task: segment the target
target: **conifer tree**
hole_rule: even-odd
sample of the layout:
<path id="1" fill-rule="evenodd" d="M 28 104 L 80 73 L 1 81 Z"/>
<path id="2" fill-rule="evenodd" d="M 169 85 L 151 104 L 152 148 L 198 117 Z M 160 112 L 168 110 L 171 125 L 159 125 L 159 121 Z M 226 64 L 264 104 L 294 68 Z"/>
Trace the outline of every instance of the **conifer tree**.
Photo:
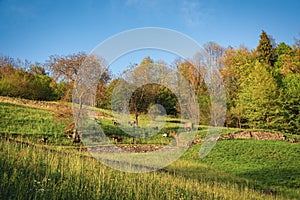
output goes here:
<path id="1" fill-rule="evenodd" d="M 263 30 L 260 36 L 260 40 L 256 50 L 257 50 L 257 57 L 260 62 L 263 62 L 271 66 L 273 66 L 275 61 L 275 51 L 270 39 L 264 30 Z"/>

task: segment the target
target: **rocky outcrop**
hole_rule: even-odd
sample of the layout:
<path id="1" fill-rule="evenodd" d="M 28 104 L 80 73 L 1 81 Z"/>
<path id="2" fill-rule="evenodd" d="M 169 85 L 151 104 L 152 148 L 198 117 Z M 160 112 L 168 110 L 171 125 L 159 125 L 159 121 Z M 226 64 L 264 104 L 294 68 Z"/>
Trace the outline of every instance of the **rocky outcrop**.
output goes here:
<path id="1" fill-rule="evenodd" d="M 259 131 L 244 131 L 242 132 L 230 133 L 226 135 L 220 136 L 220 139 L 248 139 L 265 140 L 288 140 L 287 137 L 280 133 L 265 132 Z"/>

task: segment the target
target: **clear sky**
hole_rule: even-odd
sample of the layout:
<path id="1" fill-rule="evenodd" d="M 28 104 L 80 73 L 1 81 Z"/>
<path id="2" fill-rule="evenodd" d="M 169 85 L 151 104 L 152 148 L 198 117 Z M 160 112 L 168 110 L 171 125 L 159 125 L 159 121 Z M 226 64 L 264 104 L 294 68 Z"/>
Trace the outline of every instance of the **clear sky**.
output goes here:
<path id="1" fill-rule="evenodd" d="M 300 0 L 197 0 L 128 0 L 120 1 L 72 0 L 68 1 L 46 0 L 0 0 L 0 54 L 16 58 L 27 59 L 33 62 L 37 61 L 43 63 L 51 54 L 66 55 L 82 51 L 88 53 L 101 42 L 115 34 L 134 28 L 147 27 L 159 27 L 172 29 L 183 33 L 194 39 L 201 45 L 209 41 L 213 41 L 225 47 L 229 45 L 236 47 L 243 45 L 251 49 L 257 46 L 262 28 L 278 42 L 284 42 L 290 45 L 294 45 L 294 38 L 300 38 Z"/>

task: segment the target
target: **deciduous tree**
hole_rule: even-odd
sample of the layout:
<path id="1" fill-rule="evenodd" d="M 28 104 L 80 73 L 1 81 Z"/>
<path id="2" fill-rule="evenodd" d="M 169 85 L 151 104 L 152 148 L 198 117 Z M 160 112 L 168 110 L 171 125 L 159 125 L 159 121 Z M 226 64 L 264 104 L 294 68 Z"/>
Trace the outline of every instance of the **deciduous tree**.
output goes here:
<path id="1" fill-rule="evenodd" d="M 248 79 L 245 83 L 241 92 L 240 92 L 238 105 L 243 105 L 243 115 L 247 121 L 248 126 L 252 128 L 266 128 L 270 129 L 275 127 L 278 120 L 279 109 L 278 104 L 278 90 L 275 79 L 272 76 L 267 70 L 265 64 L 261 63 L 257 61 L 254 66 L 253 71 L 249 75 Z"/>

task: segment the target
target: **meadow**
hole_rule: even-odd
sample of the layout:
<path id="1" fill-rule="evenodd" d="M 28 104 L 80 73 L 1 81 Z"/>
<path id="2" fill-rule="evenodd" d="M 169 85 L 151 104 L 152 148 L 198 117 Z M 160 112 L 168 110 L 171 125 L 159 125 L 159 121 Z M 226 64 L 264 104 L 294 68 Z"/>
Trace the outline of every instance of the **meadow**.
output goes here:
<path id="1" fill-rule="evenodd" d="M 85 151 L 80 149 L 81 144 L 73 144 L 71 140 L 65 137 L 66 126 L 72 119 L 59 119 L 60 111 L 23 104 L 4 102 L 0 102 L 0 139 L 0 199 L 300 199 L 300 143 L 292 143 L 285 141 L 239 140 L 220 140 L 206 157 L 199 159 L 199 152 L 202 143 L 195 144 L 178 160 L 162 170 L 146 173 L 127 173 L 112 169 L 102 164 Z M 172 139 L 160 136 L 179 125 L 170 121 L 159 134 L 149 139 L 139 139 L 139 145 L 164 145 Z M 122 131 L 114 126 L 110 117 L 105 117 L 99 120 L 105 130 L 117 135 L 122 135 Z M 197 136 L 202 139 L 205 135 L 208 127 L 200 127 Z M 45 144 L 38 141 L 42 137 L 49 137 L 49 142 Z M 223 134 L 236 131 L 236 129 L 225 129 Z M 141 117 L 141 123 L 147 122 L 147 116 Z M 125 138 L 122 145 L 131 140 Z M 108 116 L 111 114 L 107 111 L 102 111 Z"/>

